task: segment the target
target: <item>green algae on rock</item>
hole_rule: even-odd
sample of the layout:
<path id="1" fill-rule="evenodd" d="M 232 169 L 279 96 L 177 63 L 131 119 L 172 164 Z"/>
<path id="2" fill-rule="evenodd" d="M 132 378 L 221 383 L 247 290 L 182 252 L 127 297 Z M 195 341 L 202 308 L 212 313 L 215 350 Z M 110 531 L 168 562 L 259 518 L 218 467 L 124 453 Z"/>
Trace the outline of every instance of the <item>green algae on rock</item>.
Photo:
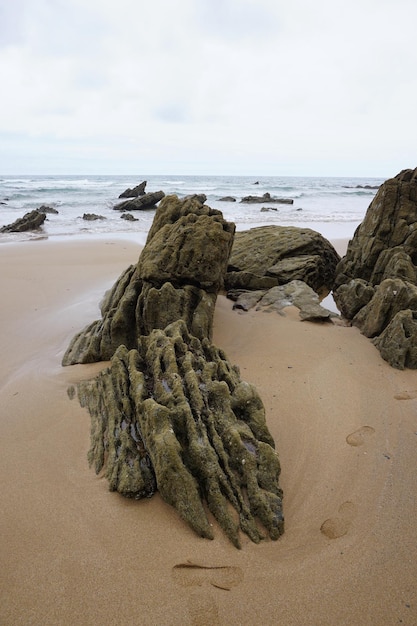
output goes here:
<path id="1" fill-rule="evenodd" d="M 415 317 L 417 313 L 417 169 L 408 169 L 385 181 L 369 206 L 364 219 L 357 229 L 348 246 L 346 254 L 336 268 L 334 299 L 341 313 L 366 336 L 371 338 L 381 355 L 391 366 L 401 369 L 406 368 L 417 369 L 417 358 L 415 354 L 417 341 Z"/>
<path id="2" fill-rule="evenodd" d="M 253 228 L 247 231 L 238 232 L 235 238 L 225 280 L 227 289 L 266 289 L 285 284 L 293 280 L 303 281 L 322 297 L 326 296 L 333 288 L 336 267 L 341 258 L 330 242 L 325 239 L 321 234 L 308 228 L 270 225 Z"/>
<path id="3" fill-rule="evenodd" d="M 277 539 L 283 530 L 282 493 L 278 485 L 280 467 L 273 440 L 266 426 L 263 404 L 254 387 L 242 381 L 237 368 L 230 365 L 224 354 L 207 339 L 201 341 L 190 335 L 183 320 L 179 320 L 163 329 L 157 329 L 139 339 L 138 349 L 127 350 L 123 345 L 116 352 L 109 367 L 94 380 L 78 383 L 78 394 L 81 404 L 89 409 L 92 420 L 90 462 L 98 473 L 104 468 L 111 489 L 127 496 L 139 498 L 152 495 L 156 489 L 167 502 L 176 508 L 182 518 L 202 537 L 212 538 L 212 531 L 203 502 L 235 545 L 239 547 L 239 527 L 257 543 L 263 536 L 254 518 L 259 519 L 272 538 Z"/>
<path id="4" fill-rule="evenodd" d="M 266 536 L 276 540 L 283 532 L 282 493 L 278 483 L 280 466 L 273 439 L 267 428 L 263 403 L 255 388 L 240 378 L 239 371 L 211 341 L 214 308 L 218 291 L 222 287 L 233 240 L 234 226 L 225 221 L 220 212 L 210 209 L 197 198 L 180 199 L 169 195 L 160 203 L 146 244 L 137 265 L 127 269 L 106 296 L 101 307 L 102 319 L 92 324 L 74 338 L 63 360 L 64 365 L 111 359 L 110 365 L 93 380 L 78 382 L 77 393 L 81 405 L 87 408 L 91 417 L 91 445 L 87 458 L 97 473 L 104 472 L 111 489 L 129 497 L 151 497 L 156 490 L 201 537 L 214 538 L 208 516 L 209 511 L 235 546 L 240 548 L 240 530 L 256 543 Z"/>
<path id="5" fill-rule="evenodd" d="M 163 328 L 182 316 L 193 334 L 200 338 L 211 337 L 215 300 L 222 285 L 233 240 L 235 226 L 225 220 L 220 212 L 204 205 L 195 197 L 181 201 L 175 196 L 166 196 L 159 205 L 145 246 L 136 265 L 126 269 L 109 292 L 105 296 L 101 308 L 102 318 L 92 323 L 73 338 L 63 358 L 63 365 L 94 362 L 110 359 L 119 345 L 134 348 L 140 335 L 147 334 L 156 327 Z"/>

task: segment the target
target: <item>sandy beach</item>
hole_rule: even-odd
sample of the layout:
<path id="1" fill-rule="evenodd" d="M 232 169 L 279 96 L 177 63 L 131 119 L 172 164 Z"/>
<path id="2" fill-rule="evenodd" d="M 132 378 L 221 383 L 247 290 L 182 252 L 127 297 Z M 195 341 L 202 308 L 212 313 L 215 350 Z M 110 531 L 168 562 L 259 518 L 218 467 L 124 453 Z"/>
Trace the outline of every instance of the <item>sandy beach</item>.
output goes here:
<path id="1" fill-rule="evenodd" d="M 74 333 L 99 316 L 98 305 L 104 293 L 128 265 L 136 262 L 141 248 L 133 241 L 108 238 L 0 244 L 0 279 L 2 299 L 0 310 L 0 469 L 2 480 L 1 516 L 0 624 L 4 626 L 193 625 L 307 625 L 312 626 L 417 624 L 417 373 L 411 370 L 397 371 L 383 361 L 375 347 L 356 329 L 342 325 L 301 322 L 295 308 L 287 308 L 284 315 L 260 312 L 237 313 L 225 296 L 219 296 L 216 309 L 214 341 L 241 370 L 242 378 L 256 385 L 265 404 L 268 426 L 275 440 L 282 466 L 281 485 L 284 491 L 285 534 L 277 541 L 256 545 L 242 535 L 242 550 L 235 549 L 214 523 L 215 540 L 199 539 L 157 495 L 147 501 L 131 501 L 108 491 L 107 483 L 88 467 L 90 416 L 65 392 L 72 382 L 93 376 L 104 364 L 61 368 L 61 359 Z M 346 241 L 333 243 L 343 253 Z"/>

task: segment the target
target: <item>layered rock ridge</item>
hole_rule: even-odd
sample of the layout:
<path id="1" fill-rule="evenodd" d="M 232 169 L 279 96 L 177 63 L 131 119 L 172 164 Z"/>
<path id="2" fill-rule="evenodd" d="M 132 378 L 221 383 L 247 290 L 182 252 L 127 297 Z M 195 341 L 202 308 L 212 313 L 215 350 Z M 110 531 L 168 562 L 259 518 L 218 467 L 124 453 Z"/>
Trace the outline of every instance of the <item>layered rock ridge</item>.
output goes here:
<path id="1" fill-rule="evenodd" d="M 393 178 L 387 180 L 380 188 L 370 205 L 363 221 L 357 229 L 348 246 L 347 252 L 337 267 L 335 283 L 334 298 L 342 314 L 367 337 L 371 338 L 383 358 L 396 369 L 417 368 L 417 169 L 406 169 Z"/>
<path id="2" fill-rule="evenodd" d="M 102 317 L 73 338 L 63 360 L 64 365 L 110 359 L 110 365 L 92 380 L 80 382 L 77 386 L 78 399 L 91 415 L 91 444 L 88 456 L 97 473 L 104 472 L 111 489 L 131 498 L 150 497 L 156 490 L 201 537 L 213 538 L 213 529 L 208 516 L 209 511 L 235 546 L 240 547 L 240 530 L 257 543 L 266 535 L 276 540 L 283 531 L 282 494 L 279 484 L 280 463 L 266 423 L 263 403 L 255 388 L 240 378 L 239 371 L 212 342 L 213 313 L 218 291 L 222 288 L 235 230 L 234 225 L 224 220 L 221 213 L 205 205 L 196 196 L 181 201 L 175 196 L 167 196 L 160 202 L 145 246 L 137 264 L 127 269 L 106 296 L 102 306 Z"/>

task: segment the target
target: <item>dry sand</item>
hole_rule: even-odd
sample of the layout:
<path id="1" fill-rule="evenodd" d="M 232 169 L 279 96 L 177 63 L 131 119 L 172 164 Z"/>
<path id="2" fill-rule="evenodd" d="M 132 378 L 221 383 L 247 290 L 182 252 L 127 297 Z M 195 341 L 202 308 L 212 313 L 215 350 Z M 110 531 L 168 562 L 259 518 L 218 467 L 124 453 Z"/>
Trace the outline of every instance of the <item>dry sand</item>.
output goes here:
<path id="1" fill-rule="evenodd" d="M 99 315 L 97 303 L 127 265 L 137 261 L 139 247 L 133 242 L 108 239 L 99 241 L 45 241 L 0 245 L 0 351 L 1 526 L 0 619 L 1 626 L 118 625 L 354 625 L 417 624 L 417 372 L 390 369 L 370 342 L 355 329 L 337 325 L 300 322 L 294 309 L 286 309 L 286 316 L 263 312 L 233 313 L 231 302 L 219 296 L 215 322 L 215 341 L 241 369 L 242 377 L 256 385 L 265 403 L 269 428 L 274 436 L 282 465 L 286 530 L 281 540 L 254 545 L 243 536 L 241 551 L 236 550 L 217 528 L 213 542 L 198 538 L 157 495 L 147 501 L 131 501 L 109 492 L 105 481 L 88 468 L 89 415 L 65 394 L 69 383 L 97 371 L 97 365 L 61 368 L 60 361 L 72 335 Z M 202 567 L 180 567 L 189 561 Z"/>

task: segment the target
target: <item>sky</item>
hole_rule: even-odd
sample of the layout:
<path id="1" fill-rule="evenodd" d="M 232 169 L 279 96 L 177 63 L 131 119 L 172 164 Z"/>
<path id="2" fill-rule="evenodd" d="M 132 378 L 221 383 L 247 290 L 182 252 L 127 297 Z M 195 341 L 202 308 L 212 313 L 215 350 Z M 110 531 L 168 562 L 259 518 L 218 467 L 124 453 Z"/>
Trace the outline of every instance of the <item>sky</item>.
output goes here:
<path id="1" fill-rule="evenodd" d="M 134 0 L 0 0 L 0 174 L 192 174 L 392 177 L 405 168 L 417 168 L 417 1 L 409 0 Z"/>

